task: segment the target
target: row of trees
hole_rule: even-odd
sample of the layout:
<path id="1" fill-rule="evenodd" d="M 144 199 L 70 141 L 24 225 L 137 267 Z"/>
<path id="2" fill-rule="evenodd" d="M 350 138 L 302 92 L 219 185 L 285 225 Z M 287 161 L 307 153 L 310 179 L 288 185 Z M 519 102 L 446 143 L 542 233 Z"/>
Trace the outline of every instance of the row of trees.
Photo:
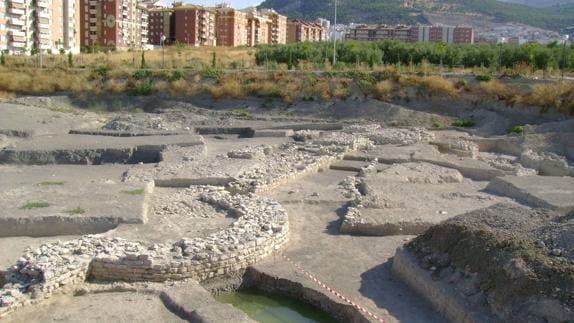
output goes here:
<path id="1" fill-rule="evenodd" d="M 376 42 L 345 41 L 337 44 L 337 61 L 346 64 L 366 64 L 371 67 L 383 64 L 395 64 L 418 65 L 425 61 L 433 64 L 449 66 L 480 67 L 497 67 L 501 62 L 503 67 L 511 68 L 517 65 L 527 65 L 540 70 L 561 68 L 563 63 L 563 48 L 561 44 L 553 43 L 547 45 L 537 44 L 512 45 L 476 44 L 412 43 L 403 43 L 394 41 Z M 256 58 L 257 64 L 262 65 L 272 63 L 287 64 L 290 68 L 304 62 L 323 64 L 328 61 L 332 63 L 333 47 L 332 43 L 325 42 L 323 43 L 299 43 L 284 45 L 261 46 L 257 48 Z M 574 46 L 567 46 L 565 68 L 574 70 Z"/>

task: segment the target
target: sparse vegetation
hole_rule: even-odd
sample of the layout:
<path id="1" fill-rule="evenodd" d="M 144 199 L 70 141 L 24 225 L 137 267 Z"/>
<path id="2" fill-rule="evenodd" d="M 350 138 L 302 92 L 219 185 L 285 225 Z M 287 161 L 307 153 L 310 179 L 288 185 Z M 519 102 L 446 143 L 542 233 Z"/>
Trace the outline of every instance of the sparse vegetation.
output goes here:
<path id="1" fill-rule="evenodd" d="M 143 195 L 145 191 L 144 189 L 134 189 L 132 190 L 126 190 L 122 191 L 122 193 L 130 195 L 135 195 L 133 196 L 139 195 Z"/>
<path id="2" fill-rule="evenodd" d="M 456 127 L 466 128 L 470 128 L 475 126 L 475 122 L 471 120 L 461 119 L 460 119 L 453 122 L 452 125 Z"/>
<path id="3" fill-rule="evenodd" d="M 244 108 L 237 108 L 235 109 L 231 109 L 233 110 L 229 111 L 229 115 L 242 118 L 251 119 L 252 117 L 252 113 L 246 109 Z"/>
<path id="4" fill-rule="evenodd" d="M 518 125 L 513 127 L 507 132 L 520 135 L 524 134 L 525 127 L 522 125 Z"/>
<path id="5" fill-rule="evenodd" d="M 490 75 L 486 75 L 482 74 L 484 75 L 478 75 L 474 78 L 478 81 L 483 82 L 488 82 L 492 80 L 492 77 Z"/>
<path id="6" fill-rule="evenodd" d="M 70 215 L 80 215 L 86 213 L 86 210 L 80 207 L 75 207 L 77 208 L 66 210 L 63 212 Z"/>
<path id="7" fill-rule="evenodd" d="M 37 185 L 44 186 L 62 186 L 66 183 L 62 181 L 45 181 L 40 183 Z"/>
<path id="8" fill-rule="evenodd" d="M 29 210 L 33 209 L 46 208 L 50 206 L 50 204 L 46 202 L 38 201 L 36 202 L 30 202 L 23 205 L 18 209 L 25 210 Z"/>

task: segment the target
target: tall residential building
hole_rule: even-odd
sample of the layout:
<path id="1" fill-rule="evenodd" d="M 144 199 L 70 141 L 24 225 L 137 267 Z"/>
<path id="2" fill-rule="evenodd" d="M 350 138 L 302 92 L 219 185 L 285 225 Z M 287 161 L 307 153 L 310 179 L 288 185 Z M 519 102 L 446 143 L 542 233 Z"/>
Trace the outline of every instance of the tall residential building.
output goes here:
<path id="1" fill-rule="evenodd" d="M 57 52 L 61 50 L 75 52 L 79 52 L 79 0 L 8 0 L 0 3 L 0 50 L 7 50 L 12 53 L 29 53 L 33 50 L 37 50 Z"/>
<path id="2" fill-rule="evenodd" d="M 287 44 L 287 17 L 282 15 L 278 13 L 272 9 L 262 9 L 259 14 L 268 18 L 270 22 L 268 25 L 269 29 L 267 33 L 268 35 L 268 39 L 267 43 L 272 44 Z"/>
<path id="3" fill-rule="evenodd" d="M 81 0 L 81 43 L 82 47 L 97 46 L 120 49 L 139 48 L 146 46 L 148 42 L 148 9 L 145 4 L 139 4 L 137 0 Z"/>
<path id="4" fill-rule="evenodd" d="M 247 14 L 246 30 L 247 40 L 247 46 L 251 47 L 262 44 L 269 44 L 272 36 L 272 20 L 267 15 L 262 15 L 254 8 L 244 10 Z"/>
<path id="5" fill-rule="evenodd" d="M 216 30 L 217 46 L 226 46 L 230 47 L 243 46 L 247 45 L 247 13 L 237 10 L 226 5 L 221 5 L 216 8 L 216 24 L 217 28 Z"/>
<path id="6" fill-rule="evenodd" d="M 472 27 L 432 26 L 408 26 L 400 25 L 396 26 L 380 25 L 358 25 L 350 29 L 347 33 L 345 37 L 350 40 L 375 41 L 379 41 L 392 40 L 404 42 L 433 42 L 456 43 L 474 43 L 474 33 Z"/>
<path id="7" fill-rule="evenodd" d="M 214 10 L 199 6 L 178 4 L 173 8 L 174 12 L 174 23 L 175 41 L 195 46 L 216 46 L 216 15 Z"/>
<path id="8" fill-rule="evenodd" d="M 174 12 L 173 8 L 154 8 L 149 10 L 148 34 L 149 44 L 156 45 L 162 45 L 162 36 L 166 37 L 165 38 L 165 44 L 172 44 L 176 42 L 175 35 L 175 25 Z"/>
<path id="9" fill-rule="evenodd" d="M 324 26 L 319 23 L 315 22 L 308 22 L 300 20 L 293 20 L 288 22 L 288 32 L 287 41 L 288 43 L 303 42 L 319 42 L 327 40 L 328 34 L 328 30 Z"/>

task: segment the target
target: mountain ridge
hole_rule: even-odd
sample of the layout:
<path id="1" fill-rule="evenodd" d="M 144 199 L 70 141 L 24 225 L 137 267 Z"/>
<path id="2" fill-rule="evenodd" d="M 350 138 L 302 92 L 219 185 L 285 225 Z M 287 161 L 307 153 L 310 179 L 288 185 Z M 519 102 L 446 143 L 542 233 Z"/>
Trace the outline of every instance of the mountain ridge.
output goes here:
<path id="1" fill-rule="evenodd" d="M 403 7 L 403 0 L 339 0 L 338 11 L 338 21 L 342 23 L 370 23 L 405 24 L 428 23 L 424 17 L 425 12 L 446 14 L 471 15 L 481 15 L 496 22 L 512 22 L 521 23 L 549 30 L 559 31 L 574 25 L 574 2 L 569 4 L 542 8 L 535 8 L 520 4 L 507 3 L 496 0 L 413 0 L 413 8 L 407 8 Z M 318 0 L 293 1 L 289 0 L 266 0 L 258 7 L 263 8 L 272 8 L 293 19 L 301 19 L 332 18 L 333 14 L 332 1 Z M 524 0 L 511 0 L 515 1 L 526 1 Z M 541 1 L 539 0 L 526 0 L 530 1 Z"/>

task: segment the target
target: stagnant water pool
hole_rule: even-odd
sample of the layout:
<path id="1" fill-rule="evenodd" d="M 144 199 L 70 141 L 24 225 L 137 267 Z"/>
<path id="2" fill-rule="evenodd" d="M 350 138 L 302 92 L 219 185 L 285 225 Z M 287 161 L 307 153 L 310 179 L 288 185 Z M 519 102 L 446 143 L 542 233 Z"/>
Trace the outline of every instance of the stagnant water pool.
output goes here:
<path id="1" fill-rule="evenodd" d="M 290 298 L 264 292 L 257 290 L 250 289 L 248 290 L 243 290 L 233 293 L 220 295 L 215 298 L 222 303 L 230 304 L 246 313 L 251 318 L 259 322 L 266 323 L 327 323 L 336 322 L 329 315 L 311 306 Z"/>

